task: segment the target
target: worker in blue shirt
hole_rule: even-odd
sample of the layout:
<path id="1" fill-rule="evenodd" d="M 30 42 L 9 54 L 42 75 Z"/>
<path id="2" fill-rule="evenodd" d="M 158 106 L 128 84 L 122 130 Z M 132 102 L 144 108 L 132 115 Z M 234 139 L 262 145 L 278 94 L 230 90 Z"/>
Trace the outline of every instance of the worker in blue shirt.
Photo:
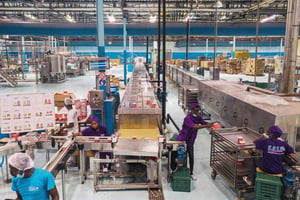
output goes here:
<path id="1" fill-rule="evenodd" d="M 50 195 L 52 200 L 59 200 L 59 195 L 56 186 L 54 178 L 52 174 L 44 169 L 34 168 L 34 164 L 33 161 L 28 154 L 24 153 L 16 153 L 10 157 L 8 161 L 10 172 L 13 177 L 12 182 L 12 190 L 16 192 L 17 196 L 16 200 L 50 200 Z M 8 200 L 10 199 L 5 199 Z"/>

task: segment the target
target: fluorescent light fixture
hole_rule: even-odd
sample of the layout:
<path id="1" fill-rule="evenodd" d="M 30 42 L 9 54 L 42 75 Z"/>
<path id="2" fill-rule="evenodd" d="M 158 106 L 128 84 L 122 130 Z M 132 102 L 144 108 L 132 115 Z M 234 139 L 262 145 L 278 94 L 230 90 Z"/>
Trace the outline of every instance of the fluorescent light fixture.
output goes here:
<path id="1" fill-rule="evenodd" d="M 115 22 L 116 20 L 114 16 L 115 15 L 108 15 L 107 17 L 110 23 L 111 22 Z"/>
<path id="2" fill-rule="evenodd" d="M 155 23 L 157 18 L 157 16 L 155 15 L 150 15 L 149 22 L 151 23 Z"/>
<path id="3" fill-rule="evenodd" d="M 270 21 L 275 19 L 278 15 L 274 15 L 267 17 L 263 19 L 262 18 L 260 22 L 262 23 Z"/>
<path id="4" fill-rule="evenodd" d="M 36 17 L 28 13 L 24 13 L 24 16 L 28 18 L 33 20 L 38 19 Z"/>
<path id="5" fill-rule="evenodd" d="M 219 19 L 224 20 L 228 18 L 224 15 Z"/>
<path id="6" fill-rule="evenodd" d="M 185 19 L 186 23 L 189 19 L 190 21 L 193 17 L 193 13 L 189 13 Z"/>
<path id="7" fill-rule="evenodd" d="M 214 6 L 216 8 L 222 8 L 223 6 L 223 2 L 222 4 L 221 0 L 217 0 Z"/>
<path id="8" fill-rule="evenodd" d="M 75 19 L 68 14 L 65 16 L 65 18 L 66 20 L 72 23 L 76 23 Z"/>

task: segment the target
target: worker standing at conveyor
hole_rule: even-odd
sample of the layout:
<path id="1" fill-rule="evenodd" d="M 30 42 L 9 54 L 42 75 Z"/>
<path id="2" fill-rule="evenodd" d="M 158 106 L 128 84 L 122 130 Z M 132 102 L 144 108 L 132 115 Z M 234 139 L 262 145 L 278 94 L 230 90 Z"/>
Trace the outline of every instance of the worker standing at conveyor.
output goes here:
<path id="1" fill-rule="evenodd" d="M 107 129 L 103 126 L 99 124 L 99 118 L 95 117 L 92 117 L 91 121 L 91 125 L 87 128 L 81 132 L 77 133 L 73 133 L 73 136 L 109 136 Z M 104 152 L 100 152 L 100 159 L 105 159 L 107 155 L 108 156 L 111 158 L 112 157 L 111 153 Z M 97 152 L 95 151 L 90 151 L 86 154 L 87 156 L 88 157 L 94 157 Z M 107 171 L 107 167 L 106 164 L 103 164 L 104 171 Z M 86 162 L 87 164 L 90 162 Z"/>
<path id="2" fill-rule="evenodd" d="M 262 171 L 271 174 L 283 174 L 284 170 L 283 163 L 282 165 L 283 161 L 285 155 L 289 155 L 293 156 L 294 151 L 292 147 L 286 142 L 282 139 L 280 138 L 283 132 L 282 131 L 278 126 L 272 125 L 274 126 L 269 127 L 268 131 L 257 138 L 254 142 L 256 149 L 260 149 L 264 152 L 263 153 L 262 159 L 258 166 Z M 244 176 L 243 179 L 248 185 L 253 185 L 254 181 L 255 181 L 256 167 L 256 161 L 254 158 L 254 162 L 251 170 L 248 176 Z"/>
<path id="3" fill-rule="evenodd" d="M 190 113 L 188 113 L 183 122 L 182 129 L 176 139 L 178 141 L 185 141 L 187 146 L 187 151 L 189 158 L 190 175 L 192 179 L 193 180 L 197 180 L 197 177 L 193 174 L 194 162 L 194 143 L 196 139 L 198 130 L 199 129 L 212 127 L 214 123 L 209 123 L 204 120 L 199 114 L 200 108 L 199 104 L 195 103 L 193 103 L 189 106 L 190 109 Z"/>
<path id="4" fill-rule="evenodd" d="M 108 136 L 108 132 L 106 128 L 105 127 L 100 125 L 99 122 L 99 118 L 95 117 L 92 117 L 91 122 L 91 126 L 90 126 L 81 132 L 77 133 L 73 133 L 73 136 Z"/>
<path id="5" fill-rule="evenodd" d="M 68 111 L 67 118 L 67 124 L 63 126 L 60 128 L 60 132 L 62 132 L 65 128 L 68 131 L 67 136 L 71 137 L 73 133 L 77 133 L 79 132 L 78 117 L 77 111 L 73 108 L 73 100 L 69 98 L 65 98 L 64 101 L 65 107 L 66 107 Z"/>
<path id="6" fill-rule="evenodd" d="M 52 174 L 44 169 L 34 168 L 34 164 L 30 156 L 25 153 L 16 153 L 10 157 L 8 161 L 10 172 L 13 177 L 12 182 L 12 190 L 17 192 L 17 196 L 16 200 L 33 200 L 31 199 L 40 200 L 50 200 L 49 196 L 51 196 L 51 200 L 59 200 L 59 195 L 56 187 L 54 178 Z M 5 200 L 10 200 L 9 198 Z"/>

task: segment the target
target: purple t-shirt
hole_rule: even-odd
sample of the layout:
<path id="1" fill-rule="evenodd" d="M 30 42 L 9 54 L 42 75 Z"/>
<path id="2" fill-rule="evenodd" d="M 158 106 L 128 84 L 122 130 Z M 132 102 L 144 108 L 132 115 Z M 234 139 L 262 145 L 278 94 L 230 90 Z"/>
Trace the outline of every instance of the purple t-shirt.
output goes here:
<path id="1" fill-rule="evenodd" d="M 275 139 L 262 139 L 254 142 L 256 146 L 257 149 L 261 149 L 263 152 L 263 157 L 261 162 L 259 166 L 262 170 L 268 173 L 274 174 L 278 174 L 283 173 L 283 164 L 282 166 L 283 159 L 285 155 L 288 155 L 294 152 L 292 147 L 285 142 L 286 141 L 282 141 Z"/>
<path id="2" fill-rule="evenodd" d="M 182 124 L 182 129 L 177 137 L 177 139 L 175 140 L 182 141 L 186 141 L 187 145 L 192 146 L 196 140 L 197 134 L 198 129 L 192 127 L 196 124 L 201 124 L 203 125 L 208 123 L 200 116 L 194 117 L 193 117 L 192 113 L 189 113 L 184 119 L 183 126 Z"/>
<path id="3" fill-rule="evenodd" d="M 83 136 L 108 136 L 108 132 L 106 128 L 100 125 L 99 124 L 99 129 L 97 130 L 91 127 L 91 126 L 82 131 Z"/>

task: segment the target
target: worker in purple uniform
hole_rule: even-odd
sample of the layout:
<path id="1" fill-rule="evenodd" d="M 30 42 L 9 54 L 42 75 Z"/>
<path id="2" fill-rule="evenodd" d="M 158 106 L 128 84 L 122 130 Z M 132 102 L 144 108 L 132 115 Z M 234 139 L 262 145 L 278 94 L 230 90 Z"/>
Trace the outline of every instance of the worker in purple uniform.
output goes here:
<path id="1" fill-rule="evenodd" d="M 81 132 L 73 134 L 73 136 L 108 136 L 108 132 L 106 128 L 105 127 L 100 125 L 99 122 L 99 118 L 95 117 L 94 116 L 91 120 L 91 126 L 90 126 Z"/>
<path id="2" fill-rule="evenodd" d="M 77 133 L 74 133 L 73 136 L 107 136 L 109 135 L 107 129 L 103 126 L 99 124 L 99 118 L 95 117 L 92 117 L 91 122 L 91 126 L 90 126 L 81 132 Z M 112 154 L 107 152 L 100 152 L 100 158 L 105 160 L 106 156 L 112 157 Z M 90 151 L 86 153 L 87 157 L 94 157 L 97 151 Z M 103 168 L 107 168 L 107 165 L 105 164 L 106 165 L 102 164 Z M 105 172 L 108 169 L 104 169 Z M 88 163 L 87 164 L 88 166 Z"/>
<path id="3" fill-rule="evenodd" d="M 197 180 L 196 176 L 193 174 L 194 160 L 194 143 L 196 139 L 198 130 L 199 129 L 212 127 L 213 123 L 209 123 L 204 120 L 200 115 L 199 113 L 200 109 L 200 106 L 196 103 L 192 103 L 189 107 L 191 112 L 187 114 L 187 115 L 184 119 L 183 126 L 182 124 L 182 129 L 177 137 L 176 141 L 185 141 L 187 146 L 187 151 L 189 158 L 190 175 L 192 179 L 193 180 Z"/>
<path id="4" fill-rule="evenodd" d="M 273 125 L 274 126 L 269 127 L 268 131 L 255 140 L 254 139 L 254 143 L 256 147 L 256 149 L 261 149 L 263 153 L 262 159 L 258 166 L 261 170 L 267 173 L 272 174 L 281 174 L 284 172 L 283 163 L 282 165 L 283 161 L 285 155 L 289 155 L 294 156 L 293 154 L 294 152 L 293 148 L 289 145 L 284 140 L 280 138 L 282 134 L 282 130 L 277 126 Z M 243 179 L 248 185 L 252 185 L 253 184 L 255 180 L 256 170 L 256 164 L 255 162 L 250 173 L 248 176 L 244 176 Z"/>

